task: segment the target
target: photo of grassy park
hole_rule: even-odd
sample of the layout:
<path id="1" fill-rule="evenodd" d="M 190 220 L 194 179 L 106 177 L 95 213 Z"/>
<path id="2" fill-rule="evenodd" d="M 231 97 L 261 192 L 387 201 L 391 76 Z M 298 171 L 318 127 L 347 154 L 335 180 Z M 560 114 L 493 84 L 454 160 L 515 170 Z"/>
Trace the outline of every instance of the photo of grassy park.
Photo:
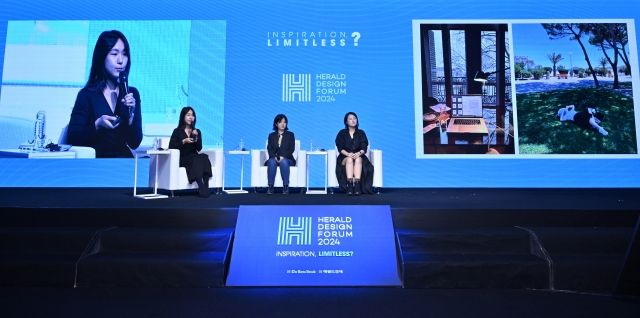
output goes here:
<path id="1" fill-rule="evenodd" d="M 637 154 L 636 129 L 631 66 L 628 60 L 638 57 L 630 56 L 626 23 L 537 23 L 535 24 L 513 24 L 514 69 L 517 110 L 518 154 Z"/>

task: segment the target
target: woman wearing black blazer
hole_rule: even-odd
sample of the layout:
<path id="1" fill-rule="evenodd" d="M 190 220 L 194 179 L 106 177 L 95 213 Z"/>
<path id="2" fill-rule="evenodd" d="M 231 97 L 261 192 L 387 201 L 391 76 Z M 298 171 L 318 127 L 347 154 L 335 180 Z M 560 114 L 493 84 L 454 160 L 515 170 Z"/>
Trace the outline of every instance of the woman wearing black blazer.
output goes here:
<path id="1" fill-rule="evenodd" d="M 71 115 L 68 127 L 67 142 L 75 146 L 87 146 L 95 149 L 97 158 L 134 158 L 131 149 L 138 148 L 143 138 L 142 127 L 140 93 L 133 87 L 126 88 L 119 81 L 120 75 L 130 74 L 131 60 L 129 43 L 124 34 L 116 30 L 101 32 L 97 40 L 93 53 L 89 78 L 84 88 L 79 91 Z"/>
<path id="2" fill-rule="evenodd" d="M 200 196 L 206 198 L 210 196 L 209 184 L 209 180 L 212 176 L 211 163 L 207 154 L 199 153 L 202 148 L 202 135 L 200 131 L 195 128 L 196 120 L 195 110 L 191 107 L 187 106 L 182 109 L 180 114 L 179 125 L 173 132 L 169 144 L 169 149 L 180 149 L 180 158 L 179 167 L 185 167 L 190 184 L 195 181 L 198 184 Z"/>
<path id="3" fill-rule="evenodd" d="M 273 128 L 274 132 L 269 134 L 267 146 L 267 150 L 269 158 L 266 162 L 268 178 L 268 187 L 267 194 L 274 194 L 273 188 L 278 166 L 280 167 L 280 172 L 283 183 L 283 194 L 289 194 L 289 186 L 290 166 L 295 166 L 296 162 L 293 156 L 295 149 L 295 137 L 293 132 L 288 131 L 288 118 L 283 114 L 277 114 L 273 123 Z"/>
<path id="4" fill-rule="evenodd" d="M 365 155 L 369 143 L 366 135 L 364 131 L 358 128 L 358 119 L 356 113 L 350 112 L 345 115 L 344 119 L 345 129 L 340 130 L 335 140 L 336 146 L 339 153 L 337 160 L 336 171 L 336 176 L 340 187 L 348 195 L 359 195 L 363 192 L 372 194 L 373 166 Z"/>

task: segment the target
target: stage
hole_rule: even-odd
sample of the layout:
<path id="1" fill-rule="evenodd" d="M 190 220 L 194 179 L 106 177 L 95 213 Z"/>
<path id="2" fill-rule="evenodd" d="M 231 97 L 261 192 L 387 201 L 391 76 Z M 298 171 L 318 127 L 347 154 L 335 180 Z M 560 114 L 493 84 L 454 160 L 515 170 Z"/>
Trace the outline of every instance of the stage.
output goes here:
<path id="1" fill-rule="evenodd" d="M 405 188 L 383 189 L 379 195 L 346 196 L 342 194 L 307 195 L 293 189 L 289 195 L 256 193 L 213 195 L 207 199 L 198 197 L 194 191 L 178 192 L 175 198 L 148 200 L 135 199 L 131 188 L 1 188 L 0 253 L 0 296 L 9 316 L 36 316 L 46 310 L 53 316 L 204 316 L 276 316 L 339 317 L 370 316 L 383 317 L 404 315 L 493 317 L 498 316 L 538 317 L 543 316 L 594 316 L 637 317 L 640 312 L 640 301 L 637 297 L 614 295 L 613 291 L 640 213 L 640 189 L 451 189 Z M 398 247 L 398 263 L 404 288 L 229 288 L 224 285 L 240 205 L 390 205 Z M 200 254 L 209 253 L 210 259 L 203 260 Z"/>
<path id="2" fill-rule="evenodd" d="M 381 188 L 381 195 L 346 196 L 338 190 L 332 195 L 300 195 L 300 188 L 292 188 L 289 196 L 282 195 L 277 187 L 275 195 L 264 195 L 264 192 L 253 193 L 254 189 L 244 188 L 251 193 L 238 195 L 213 195 L 209 198 L 198 198 L 195 191 L 176 191 L 176 197 L 170 199 L 144 200 L 133 198 L 133 188 L 86 188 L 0 188 L 2 199 L 0 206 L 12 208 L 176 208 L 236 208 L 241 204 L 260 205 L 274 204 L 313 205 L 365 204 L 374 205 L 389 204 L 393 210 L 412 208 L 431 210 L 444 209 L 448 210 L 456 209 L 533 210 L 567 210 L 624 211 L 637 210 L 640 202 L 640 189 L 636 188 Z M 138 193 L 151 193 L 154 189 L 140 188 Z"/>

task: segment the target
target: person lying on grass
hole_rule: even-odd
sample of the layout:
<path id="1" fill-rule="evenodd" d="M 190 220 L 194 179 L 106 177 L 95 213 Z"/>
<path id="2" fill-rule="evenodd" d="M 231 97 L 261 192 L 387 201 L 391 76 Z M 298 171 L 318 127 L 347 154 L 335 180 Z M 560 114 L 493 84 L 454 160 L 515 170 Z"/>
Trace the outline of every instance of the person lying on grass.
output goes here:
<path id="1" fill-rule="evenodd" d="M 569 105 L 559 110 L 557 115 L 560 121 L 569 121 L 584 129 L 597 131 L 603 135 L 607 137 L 608 133 L 604 128 L 599 125 L 604 119 L 604 114 L 593 108 L 588 107 L 588 103 L 584 102 L 581 106 L 583 111 L 577 112 L 574 105 Z"/>

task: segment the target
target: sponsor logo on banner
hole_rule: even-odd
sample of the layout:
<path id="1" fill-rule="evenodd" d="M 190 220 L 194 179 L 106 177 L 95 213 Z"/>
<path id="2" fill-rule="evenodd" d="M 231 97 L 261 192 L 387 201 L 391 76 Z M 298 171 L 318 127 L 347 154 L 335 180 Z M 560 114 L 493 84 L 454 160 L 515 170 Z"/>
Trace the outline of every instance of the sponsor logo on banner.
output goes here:
<path id="1" fill-rule="evenodd" d="M 293 217 L 280 217 L 279 224 L 277 245 L 292 245 L 294 237 L 297 245 L 311 245 L 311 235 L 312 217 L 298 217 L 296 222 Z"/>

